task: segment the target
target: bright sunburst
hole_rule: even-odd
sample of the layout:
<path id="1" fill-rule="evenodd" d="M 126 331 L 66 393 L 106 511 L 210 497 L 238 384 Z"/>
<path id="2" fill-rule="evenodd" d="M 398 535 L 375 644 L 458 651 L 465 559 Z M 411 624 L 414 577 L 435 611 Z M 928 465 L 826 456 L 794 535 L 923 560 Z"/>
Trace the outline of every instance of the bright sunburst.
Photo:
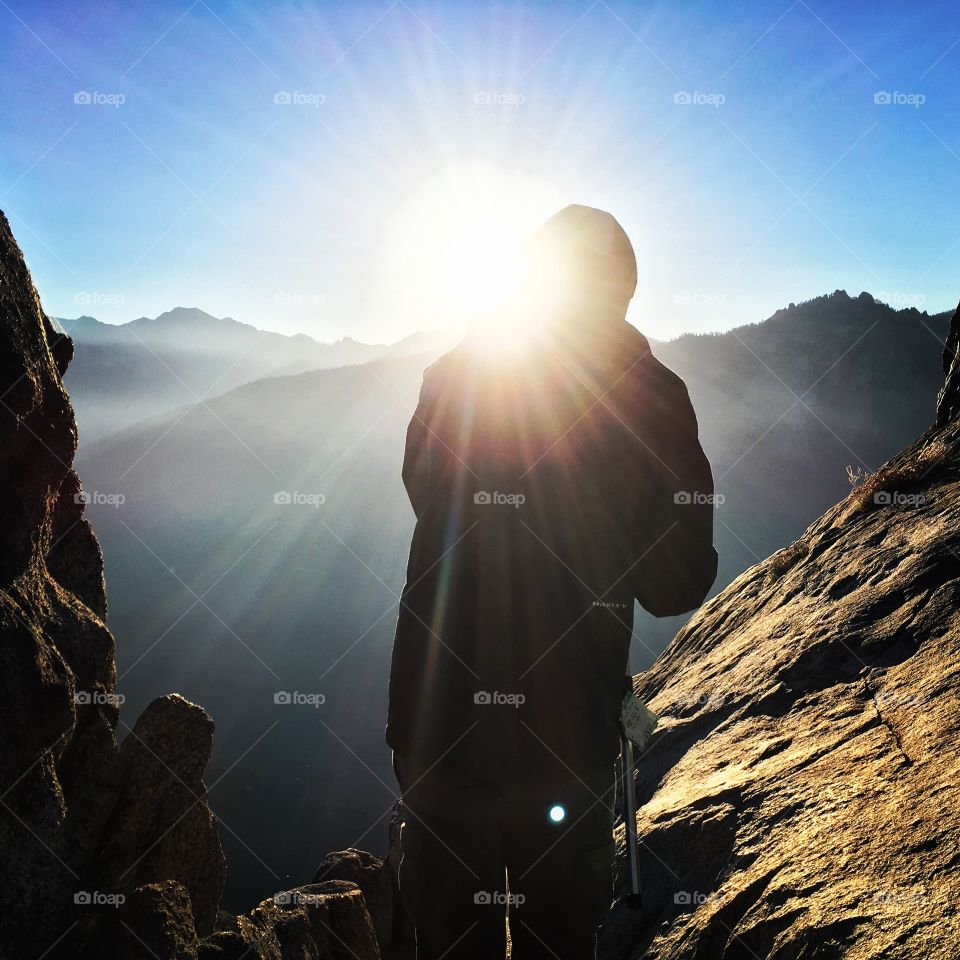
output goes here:
<path id="1" fill-rule="evenodd" d="M 516 176 L 492 170 L 466 169 L 449 173 L 424 186 L 424 190 L 405 205 L 392 232 L 388 245 L 389 279 L 397 295 L 401 312 L 415 312 L 429 324 L 470 323 L 489 314 L 515 294 L 525 277 L 527 240 L 531 232 L 562 204 L 549 189 Z"/>

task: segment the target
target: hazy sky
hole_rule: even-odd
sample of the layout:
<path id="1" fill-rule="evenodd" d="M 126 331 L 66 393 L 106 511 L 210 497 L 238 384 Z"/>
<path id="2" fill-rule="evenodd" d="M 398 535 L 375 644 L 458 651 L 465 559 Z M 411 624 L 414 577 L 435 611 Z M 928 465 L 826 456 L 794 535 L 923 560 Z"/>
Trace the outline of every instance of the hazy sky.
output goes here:
<path id="1" fill-rule="evenodd" d="M 24 250 L 48 312 L 69 318 L 84 312 L 115 323 L 185 304 L 285 332 L 302 330 L 322 339 L 392 340 L 419 328 L 447 323 L 459 307 L 450 280 L 470 291 L 496 290 L 498 265 L 461 236 L 464 226 L 496 245 L 499 230 L 523 230 L 568 201 L 613 211 L 634 239 L 641 283 L 630 316 L 640 328 L 660 338 L 760 320 L 784 304 L 841 288 L 941 311 L 960 300 L 960 10 L 954 1 L 853 3 L 848 0 L 609 3 L 220 3 L 53 3 L 0 0 L 0 201 Z"/>

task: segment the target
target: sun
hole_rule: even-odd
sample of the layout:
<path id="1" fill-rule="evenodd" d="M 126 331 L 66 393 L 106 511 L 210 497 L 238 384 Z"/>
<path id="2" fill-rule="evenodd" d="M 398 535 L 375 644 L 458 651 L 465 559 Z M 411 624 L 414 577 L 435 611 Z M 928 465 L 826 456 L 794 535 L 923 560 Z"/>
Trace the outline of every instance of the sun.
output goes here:
<path id="1" fill-rule="evenodd" d="M 466 313 L 476 316 L 486 315 L 510 298 L 518 289 L 524 278 L 526 270 L 525 236 L 512 219 L 478 209 L 464 210 L 462 218 L 452 225 L 438 264 L 439 277 L 446 288 L 446 296 Z"/>
<path id="2" fill-rule="evenodd" d="M 424 326 L 472 324 L 492 314 L 520 288 L 526 276 L 528 239 L 533 230 L 560 206 L 551 189 L 516 175 L 488 169 L 465 168 L 431 179 L 399 212 L 387 243 L 388 283 L 392 289 L 398 316 L 418 318 L 414 321 Z"/>

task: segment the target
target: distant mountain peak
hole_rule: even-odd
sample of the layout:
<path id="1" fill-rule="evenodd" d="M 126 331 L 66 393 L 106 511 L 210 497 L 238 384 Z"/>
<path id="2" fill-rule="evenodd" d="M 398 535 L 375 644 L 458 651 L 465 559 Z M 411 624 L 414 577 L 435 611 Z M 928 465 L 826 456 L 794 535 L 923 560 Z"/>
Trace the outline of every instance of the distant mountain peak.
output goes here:
<path id="1" fill-rule="evenodd" d="M 144 316 L 129 323 L 139 325 L 200 325 L 219 326 L 232 325 L 251 326 L 248 324 L 243 324 L 229 317 L 217 317 L 197 307 L 187 307 L 177 306 L 152 318 Z"/>

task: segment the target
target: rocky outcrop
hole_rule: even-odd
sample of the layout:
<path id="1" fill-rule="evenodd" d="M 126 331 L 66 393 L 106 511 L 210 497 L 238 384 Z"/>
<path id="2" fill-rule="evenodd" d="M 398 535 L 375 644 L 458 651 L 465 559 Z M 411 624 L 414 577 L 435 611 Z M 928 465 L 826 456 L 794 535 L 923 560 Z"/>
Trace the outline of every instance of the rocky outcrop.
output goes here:
<path id="1" fill-rule="evenodd" d="M 225 868 L 216 822 L 209 808 L 202 776 L 211 751 L 213 721 L 201 708 L 174 694 L 151 702 L 118 747 L 115 733 L 123 697 L 118 696 L 113 637 L 105 625 L 106 601 L 99 544 L 83 515 L 85 495 L 72 466 L 77 440 L 74 416 L 61 379 L 74 353 L 70 339 L 57 332 L 46 317 L 6 220 L 0 213 L 0 693 L 0 904 L 0 957 L 138 960 L 336 958 L 371 960 L 379 956 L 375 933 L 359 886 L 338 880 L 289 892 L 214 931 Z"/>
<path id="2" fill-rule="evenodd" d="M 939 426 L 944 426 L 952 419 L 960 416 L 960 305 L 953 317 L 943 356 L 943 364 L 946 380 L 938 399 L 938 414 L 937 421 Z"/>
<path id="3" fill-rule="evenodd" d="M 113 814 L 107 824 L 104 843 L 96 853 L 100 886 L 125 892 L 159 877 L 181 883 L 189 893 L 196 930 L 201 936 L 213 931 L 225 875 L 225 861 L 216 832 L 216 822 L 209 808 L 202 776 L 212 748 L 213 721 L 201 708 L 175 694 L 154 700 L 141 715 L 120 748 L 121 784 Z"/>
<path id="4" fill-rule="evenodd" d="M 0 595 L 0 730 L 0 845 L 5 853 L 0 871 L 0 899 L 5 905 L 4 938 L 26 958 L 51 947 L 76 920 L 75 894 L 84 894 L 95 847 L 114 802 L 119 775 L 113 730 L 118 718 L 113 638 L 103 622 L 105 603 L 100 550 L 83 514 L 79 483 L 71 468 L 77 440 L 74 419 L 61 378 L 72 356 L 72 343 L 56 333 L 43 312 L 6 220 L 0 216 Z"/>
<path id="5" fill-rule="evenodd" d="M 391 866 L 369 852 L 353 848 L 335 852 L 325 856 L 316 870 L 313 880 L 314 884 L 334 880 L 346 881 L 356 884 L 361 891 L 372 920 L 381 953 L 385 953 L 392 937 L 394 917 L 394 893 Z"/>
<path id="6" fill-rule="evenodd" d="M 955 316 L 946 358 L 948 380 L 940 399 L 937 426 L 862 483 L 791 546 L 747 571 L 699 611 L 649 671 L 635 679 L 637 690 L 662 718 L 638 774 L 644 901 L 639 912 L 618 904 L 602 930 L 602 957 L 654 960 L 805 960 L 815 958 L 955 958 L 960 940 L 960 631 L 960 375 L 957 363 L 958 321 Z"/>
<path id="7" fill-rule="evenodd" d="M 375 931 L 360 888 L 354 883 L 333 880 L 279 892 L 247 914 L 234 918 L 228 925 L 211 936 L 201 945 L 200 960 L 281 960 L 377 960 L 380 956 Z"/>

